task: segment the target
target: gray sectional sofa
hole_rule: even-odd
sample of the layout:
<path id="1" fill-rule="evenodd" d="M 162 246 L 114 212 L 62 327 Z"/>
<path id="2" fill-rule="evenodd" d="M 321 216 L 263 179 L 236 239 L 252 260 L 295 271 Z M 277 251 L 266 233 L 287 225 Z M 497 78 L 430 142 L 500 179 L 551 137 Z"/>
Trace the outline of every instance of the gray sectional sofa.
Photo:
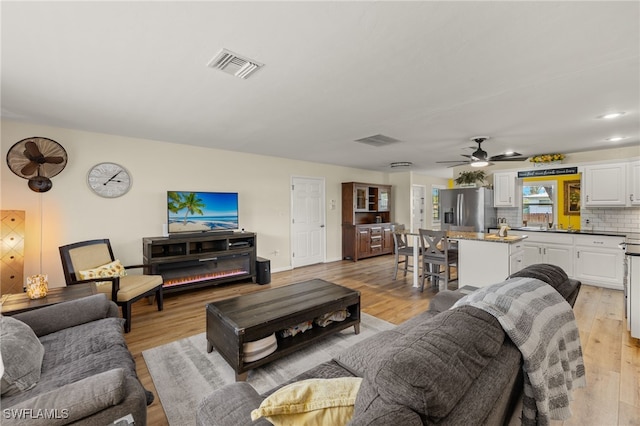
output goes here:
<path id="1" fill-rule="evenodd" d="M 123 319 L 119 318 L 117 306 L 102 294 L 92 296 L 2 318 L 2 358 L 4 369 L 2 380 L 2 425 L 107 425 L 130 414 L 137 425 L 146 425 L 146 405 L 154 396 L 145 390 L 136 375 L 135 362 L 126 345 L 123 335 Z"/>
<path id="2" fill-rule="evenodd" d="M 330 361 L 309 370 L 287 383 L 314 378 L 362 377 L 363 381 L 358 391 L 351 425 L 377 425 L 400 424 L 404 426 L 428 424 L 449 425 L 473 424 L 500 425 L 510 422 L 523 389 L 522 355 L 504 332 L 497 319 L 484 311 L 468 305 L 450 308 L 464 295 L 457 291 L 443 291 L 434 297 L 428 310 L 391 330 L 384 331 L 353 346 Z M 260 396 L 249 383 L 237 382 L 226 386 L 205 397 L 196 409 L 197 426 L 226 425 L 270 425 L 263 417 L 251 422 L 251 411 L 259 406 L 264 399 L 279 387 Z M 560 268 L 547 264 L 530 266 L 514 276 L 537 278 L 551 285 L 573 306 L 581 285 L 579 281 L 569 279 Z"/>

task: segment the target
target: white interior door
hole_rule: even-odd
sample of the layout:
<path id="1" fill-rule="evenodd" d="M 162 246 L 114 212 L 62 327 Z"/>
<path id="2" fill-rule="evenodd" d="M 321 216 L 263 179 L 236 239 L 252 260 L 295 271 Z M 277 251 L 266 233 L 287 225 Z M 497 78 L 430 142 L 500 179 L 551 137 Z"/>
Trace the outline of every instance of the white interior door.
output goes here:
<path id="1" fill-rule="evenodd" d="M 299 267 L 323 262 L 325 258 L 325 242 L 326 238 L 325 225 L 325 183 L 323 178 L 314 178 L 292 177 L 292 226 L 291 230 L 292 240 L 292 267 Z"/>
<path id="2" fill-rule="evenodd" d="M 425 229 L 425 219 L 426 203 L 425 199 L 426 195 L 426 187 L 421 185 L 412 185 L 412 226 L 411 230 L 416 233 L 418 229 Z"/>

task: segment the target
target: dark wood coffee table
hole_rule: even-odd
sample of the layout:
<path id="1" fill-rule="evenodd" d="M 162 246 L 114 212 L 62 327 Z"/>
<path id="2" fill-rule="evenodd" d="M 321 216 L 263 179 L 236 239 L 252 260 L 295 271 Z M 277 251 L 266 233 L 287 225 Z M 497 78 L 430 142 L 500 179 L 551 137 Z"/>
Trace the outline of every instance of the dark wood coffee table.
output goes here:
<path id="1" fill-rule="evenodd" d="M 97 293 L 96 285 L 93 283 L 82 283 L 63 287 L 49 288 L 46 297 L 38 299 L 29 299 L 26 292 L 20 293 L 3 295 L 0 300 L 2 306 L 1 311 L 2 315 L 12 315 L 59 303 L 73 300 L 92 295 Z"/>
<path id="2" fill-rule="evenodd" d="M 242 296 L 211 303 L 206 306 L 206 322 L 207 352 L 211 352 L 215 348 L 236 372 L 236 381 L 245 381 L 249 370 L 275 360 L 306 346 L 318 339 L 353 326 L 356 334 L 359 334 L 360 314 L 360 292 L 319 279 L 315 279 L 295 284 L 266 290 Z M 314 325 L 312 329 L 291 337 L 281 338 L 277 332 L 327 313 L 347 308 L 350 314 L 346 320 L 332 323 L 325 327 Z M 265 357 L 252 362 L 243 362 L 243 345 L 269 336 L 276 332 L 278 346 L 276 351 Z"/>

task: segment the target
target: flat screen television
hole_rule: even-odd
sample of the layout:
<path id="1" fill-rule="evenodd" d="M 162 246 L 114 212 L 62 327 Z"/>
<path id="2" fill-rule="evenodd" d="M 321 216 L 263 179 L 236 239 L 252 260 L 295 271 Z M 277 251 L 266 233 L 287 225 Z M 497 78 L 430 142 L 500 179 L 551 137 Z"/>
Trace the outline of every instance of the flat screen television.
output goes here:
<path id="1" fill-rule="evenodd" d="M 168 228 L 169 234 L 194 233 L 237 230 L 239 226 L 238 193 L 216 192 L 167 191 L 167 206 Z"/>

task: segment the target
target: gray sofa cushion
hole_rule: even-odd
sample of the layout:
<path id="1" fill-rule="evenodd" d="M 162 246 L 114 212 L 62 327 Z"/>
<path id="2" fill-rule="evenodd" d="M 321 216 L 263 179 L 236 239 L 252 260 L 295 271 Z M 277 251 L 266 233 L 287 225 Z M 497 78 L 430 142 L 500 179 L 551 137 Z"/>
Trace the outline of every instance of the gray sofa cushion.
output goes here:
<path id="1" fill-rule="evenodd" d="M 309 369 L 295 377 L 261 394 L 264 399 L 279 389 L 289 384 L 309 379 L 320 378 L 330 379 L 331 378 L 350 377 L 357 376 L 352 373 L 334 360 L 330 360 Z"/>
<path id="2" fill-rule="evenodd" d="M 104 294 L 98 294 L 82 298 L 49 306 L 43 309 L 38 309 L 17 314 L 13 317 L 24 322 L 30 326 L 38 337 L 71 327 L 90 322 L 107 317 L 117 317 L 118 313 L 117 306 L 108 300 Z"/>
<path id="3" fill-rule="evenodd" d="M 117 368 L 123 368 L 125 375 L 136 377 L 134 360 L 127 348 L 122 332 L 122 318 L 106 318 L 100 320 L 74 327 L 68 328 L 40 338 L 45 350 L 42 362 L 42 371 L 40 380 L 37 386 L 25 392 L 3 399 L 3 405 L 10 406 L 43 393 L 57 389 L 63 386 L 106 371 Z"/>
<path id="4" fill-rule="evenodd" d="M 391 403 L 383 400 L 373 386 L 364 387 L 364 379 L 359 391 L 357 399 L 368 402 L 367 410 L 358 410 L 358 402 L 356 402 L 356 408 L 354 411 L 354 415 L 348 425 L 351 426 L 386 426 L 390 425 L 413 426 L 422 426 L 423 423 L 419 415 L 404 405 Z"/>
<path id="5" fill-rule="evenodd" d="M 251 385 L 245 382 L 237 382 L 225 386 L 215 391 L 203 399 L 198 405 L 196 409 L 196 426 L 213 426 L 260 425 L 266 426 L 271 424 L 267 419 L 261 418 L 252 423 L 251 418 L 251 411 L 259 407 L 264 398 L 259 395 Z"/>
<path id="6" fill-rule="evenodd" d="M 334 358 L 336 362 L 348 370 L 354 375 L 360 377 L 364 377 L 364 373 L 369 367 L 374 359 L 379 357 L 379 350 L 395 342 L 398 338 L 403 336 L 403 333 L 399 332 L 395 329 L 382 331 L 362 341 L 357 343 L 343 351 Z"/>
<path id="7" fill-rule="evenodd" d="M 11 407 L 12 411 L 22 409 L 26 411 L 31 410 L 44 409 L 52 410 L 54 415 L 46 418 L 38 418 L 34 419 L 28 416 L 24 418 L 14 417 L 3 420 L 3 424 L 14 426 L 21 425 L 43 425 L 50 426 L 63 425 L 80 420 L 95 413 L 120 403 L 125 396 L 125 377 L 123 369 L 116 369 L 91 376 L 84 379 L 61 387 L 55 390 L 41 394 L 31 399 L 22 402 Z"/>
<path id="8" fill-rule="evenodd" d="M 378 351 L 379 356 L 371 362 L 362 385 L 366 391 L 359 393 L 355 409 L 356 415 L 364 414 L 373 407 L 378 394 L 386 403 L 404 405 L 417 413 L 422 417 L 436 419 L 445 417 L 459 401 L 487 365 L 502 347 L 505 337 L 504 332 L 495 318 L 481 310 L 468 306 L 464 306 L 441 313 L 419 327 L 415 327 L 384 349 Z"/>
<path id="9" fill-rule="evenodd" d="M 521 277 L 525 277 L 538 279 L 550 285 L 563 296 L 566 300 L 570 301 L 572 294 L 576 291 L 576 287 L 579 287 L 580 282 L 575 280 L 570 280 L 564 270 L 558 266 L 549 264 L 535 264 L 527 267 L 511 275 L 510 278 Z"/>
<path id="10" fill-rule="evenodd" d="M 0 347 L 4 369 L 1 381 L 1 392 L 3 397 L 11 396 L 30 389 L 34 387 L 40 378 L 44 352 L 44 348 L 30 327 L 25 323 L 10 317 L 0 316 Z"/>

